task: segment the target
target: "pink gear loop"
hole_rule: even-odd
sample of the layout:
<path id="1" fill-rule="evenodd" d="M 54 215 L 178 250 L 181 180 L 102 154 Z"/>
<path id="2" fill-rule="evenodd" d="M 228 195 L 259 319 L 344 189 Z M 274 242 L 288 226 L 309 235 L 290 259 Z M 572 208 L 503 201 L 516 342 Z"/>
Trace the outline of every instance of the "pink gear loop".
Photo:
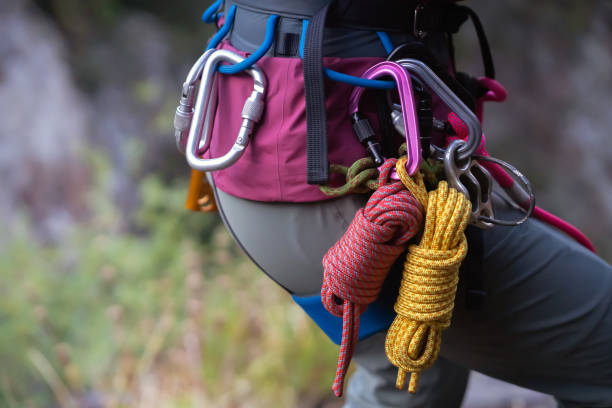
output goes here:
<path id="1" fill-rule="evenodd" d="M 477 101 L 475 112 L 481 124 L 483 120 L 484 102 L 492 101 L 493 102 L 504 102 L 507 97 L 507 90 L 499 82 L 492 78 L 484 77 L 479 77 L 477 83 L 487 89 L 486 94 Z"/>

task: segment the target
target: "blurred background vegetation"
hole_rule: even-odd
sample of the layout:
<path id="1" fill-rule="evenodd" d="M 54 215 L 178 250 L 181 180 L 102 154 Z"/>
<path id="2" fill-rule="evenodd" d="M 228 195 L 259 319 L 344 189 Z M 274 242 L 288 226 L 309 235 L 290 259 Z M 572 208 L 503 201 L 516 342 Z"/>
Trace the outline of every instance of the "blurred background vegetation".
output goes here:
<path id="1" fill-rule="evenodd" d="M 0 219 L 4 232 L 0 237 L 0 407 L 55 407 L 323 406 L 327 404 L 337 351 L 287 297 L 248 262 L 227 235 L 216 216 L 190 213 L 182 208 L 189 171 L 174 147 L 172 117 L 186 72 L 202 50 L 213 28 L 198 19 L 208 4 L 191 0 L 176 2 L 133 0 L 3 0 L 0 4 L 0 164 L 3 192 L 0 196 Z M 524 170 L 536 187 L 539 203 L 583 228 L 608 260 L 612 254 L 612 145 L 608 140 L 612 122 L 612 4 L 607 1 L 514 0 L 501 2 L 469 1 L 482 17 L 494 52 L 500 80 L 511 94 L 506 104 L 487 107 L 486 129 L 490 151 Z M 467 24 L 458 40 L 459 68 L 474 73 L 481 73 L 474 34 Z"/>

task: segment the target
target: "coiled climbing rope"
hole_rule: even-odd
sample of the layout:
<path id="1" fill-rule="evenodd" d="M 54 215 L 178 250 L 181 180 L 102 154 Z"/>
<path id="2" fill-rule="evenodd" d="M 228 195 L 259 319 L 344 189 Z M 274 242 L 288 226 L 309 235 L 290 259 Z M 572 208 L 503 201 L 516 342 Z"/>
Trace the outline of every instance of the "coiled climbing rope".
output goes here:
<path id="1" fill-rule="evenodd" d="M 441 341 L 441 332 L 450 326 L 458 280 L 458 271 L 461 263 L 467 253 L 467 243 L 464 233 L 471 211 L 471 204 L 468 198 L 449 187 L 445 181 L 440 181 L 437 190 L 429 192 L 426 208 L 425 227 L 420 243 L 409 247 L 398 297 L 394 307 L 397 315 L 387 334 L 385 347 L 388 359 L 399 369 L 396 385 L 400 389 L 404 389 L 407 373 L 412 372 L 408 391 L 415 394 L 420 372 L 432 365 L 438 355 Z M 398 173 L 402 179 L 407 176 L 398 166 Z"/>
<path id="2" fill-rule="evenodd" d="M 358 339 L 360 315 L 378 296 L 391 265 L 405 250 L 409 240 L 422 230 L 423 206 L 414 196 L 425 198 L 427 194 L 420 174 L 413 180 L 409 180 L 410 191 L 399 181 L 389 182 L 390 175 L 397 162 L 405 167 L 405 159 L 389 159 L 381 166 L 377 189 L 372 195 L 365 207 L 358 211 L 347 231 L 343 236 L 328 252 L 323 259 L 324 277 L 321 293 L 324 306 L 330 313 L 343 318 L 342 338 L 337 369 L 333 387 L 334 393 L 339 397 L 342 393 L 344 378 L 352 357 L 354 347 Z"/>

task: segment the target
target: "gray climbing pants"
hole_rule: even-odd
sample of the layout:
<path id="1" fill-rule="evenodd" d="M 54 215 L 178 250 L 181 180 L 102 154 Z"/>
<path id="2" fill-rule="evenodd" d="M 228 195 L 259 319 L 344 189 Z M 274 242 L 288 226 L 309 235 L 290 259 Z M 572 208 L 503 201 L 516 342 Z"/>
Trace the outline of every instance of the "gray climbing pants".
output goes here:
<path id="1" fill-rule="evenodd" d="M 485 232 L 481 263 L 486 300 L 480 311 L 464 308 L 466 279 L 461 275 L 451 327 L 443 333 L 441 356 L 434 366 L 422 373 L 417 394 L 412 395 L 394 388 L 396 371 L 387 360 L 384 351 L 384 332 L 358 343 L 354 358 L 359 367 L 348 384 L 346 406 L 350 408 L 373 407 L 458 407 L 463 397 L 470 369 L 525 387 L 553 395 L 566 407 L 612 407 L 612 267 L 559 232 L 535 220 L 530 220 L 518 227 L 496 227 Z M 217 191 L 217 199 L 224 221 L 236 240 L 256 264 L 281 286 L 298 295 L 313 295 L 319 293 L 323 274 L 321 260 L 324 254 L 344 233 L 358 208 L 364 206 L 365 198 L 357 195 L 316 203 L 263 203 L 239 199 Z M 386 53 L 375 32 L 332 28 L 325 31 L 324 54 L 339 57 L 371 56 L 386 57 Z M 253 52 L 263 40 L 267 15 L 241 8 L 228 38 L 234 46 L 247 52 Z M 450 65 L 450 57 L 444 35 L 426 37 L 427 45 L 442 65 Z M 287 0 L 282 2 L 286 9 L 309 6 L 318 11 L 321 1 Z M 301 21 L 284 18 L 284 30 L 301 33 Z M 409 34 L 392 34 L 392 42 L 397 45 L 410 39 Z M 273 2 L 261 1 L 262 6 Z"/>
<path id="2" fill-rule="evenodd" d="M 482 272 L 486 300 L 480 311 L 465 308 L 465 277 L 461 275 L 451 327 L 443 332 L 441 356 L 434 366 L 423 372 L 416 395 L 394 389 L 396 370 L 387 360 L 384 351 L 384 332 L 359 342 L 354 357 L 359 368 L 349 381 L 346 406 L 351 408 L 372 407 L 459 407 L 465 390 L 469 369 L 521 386 L 552 395 L 565 407 L 612 407 L 612 268 L 604 261 L 558 231 L 531 218 L 519 227 L 495 227 L 483 233 Z M 358 208 L 364 205 L 365 198 L 357 195 L 316 203 L 263 203 L 239 199 L 217 190 L 217 198 L 224 221 L 238 242 L 257 265 L 279 284 L 298 295 L 312 295 L 319 292 L 323 274 L 321 260 L 324 254 L 344 233 Z M 502 213 L 511 209 L 499 204 L 496 210 Z"/>

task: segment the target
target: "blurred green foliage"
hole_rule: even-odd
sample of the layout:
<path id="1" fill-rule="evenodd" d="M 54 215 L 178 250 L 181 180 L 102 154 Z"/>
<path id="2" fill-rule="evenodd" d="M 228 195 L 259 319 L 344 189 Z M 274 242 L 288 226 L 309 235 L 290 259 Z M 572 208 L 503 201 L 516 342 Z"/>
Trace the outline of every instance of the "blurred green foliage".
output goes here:
<path id="1" fill-rule="evenodd" d="M 189 213 L 183 206 L 186 184 L 165 185 L 153 175 L 141 183 L 142 204 L 135 217 L 135 232 L 125 233 L 117 229 L 117 211 L 106 193 L 108 163 L 99 153 L 93 161 L 96 178 L 90 194 L 90 222 L 74 227 L 69 239 L 54 245 L 39 244 L 24 216 L 11 242 L 0 250 L 0 323 L 0 407 L 19 407 L 78 406 L 219 406 L 236 406 L 245 398 L 254 406 L 296 406 L 301 395 L 327 395 L 337 350 L 307 319 L 282 291 L 262 274 L 242 255 L 219 223 L 216 214 Z"/>

